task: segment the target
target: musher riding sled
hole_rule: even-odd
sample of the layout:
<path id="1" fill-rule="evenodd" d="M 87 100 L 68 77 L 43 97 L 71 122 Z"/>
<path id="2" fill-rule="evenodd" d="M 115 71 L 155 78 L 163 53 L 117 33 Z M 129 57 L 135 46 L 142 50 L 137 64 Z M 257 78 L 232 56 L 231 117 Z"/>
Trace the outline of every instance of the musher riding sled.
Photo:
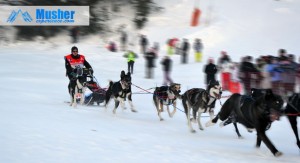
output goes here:
<path id="1" fill-rule="evenodd" d="M 97 82 L 96 78 L 93 75 L 93 70 L 91 66 L 85 59 L 84 55 L 80 54 L 78 54 L 78 49 L 75 45 L 71 49 L 71 54 L 65 56 L 66 75 L 69 79 L 68 90 L 71 97 L 71 104 L 69 105 L 76 107 L 77 102 L 80 102 L 80 104 L 93 105 L 95 101 L 98 105 L 104 101 L 105 97 L 105 93 L 106 89 L 102 89 Z M 85 92 L 86 88 L 90 88 L 89 89 L 92 93 L 87 96 L 86 97 Z"/>

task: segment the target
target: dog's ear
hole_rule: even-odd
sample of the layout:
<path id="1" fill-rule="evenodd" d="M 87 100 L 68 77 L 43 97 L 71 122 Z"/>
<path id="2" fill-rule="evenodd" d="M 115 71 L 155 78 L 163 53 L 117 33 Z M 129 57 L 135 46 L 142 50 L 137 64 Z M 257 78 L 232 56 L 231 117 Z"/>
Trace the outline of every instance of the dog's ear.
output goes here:
<path id="1" fill-rule="evenodd" d="M 125 71 L 123 69 L 121 72 L 121 76 L 120 74 L 121 80 L 125 75 Z"/>
<path id="2" fill-rule="evenodd" d="M 274 96 L 274 95 L 271 89 L 268 89 L 266 90 L 265 99 L 268 100 Z"/>
<path id="3" fill-rule="evenodd" d="M 266 89 L 265 92 L 266 90 L 266 95 L 273 95 L 273 93 L 271 89 Z"/>
<path id="4" fill-rule="evenodd" d="M 131 73 L 129 72 L 126 74 L 129 76 L 131 76 Z"/>
<path id="5" fill-rule="evenodd" d="M 215 82 L 215 85 L 220 85 L 219 81 L 217 79 Z"/>
<path id="6" fill-rule="evenodd" d="M 171 83 L 170 86 L 172 88 L 174 88 L 176 85 L 176 83 Z"/>

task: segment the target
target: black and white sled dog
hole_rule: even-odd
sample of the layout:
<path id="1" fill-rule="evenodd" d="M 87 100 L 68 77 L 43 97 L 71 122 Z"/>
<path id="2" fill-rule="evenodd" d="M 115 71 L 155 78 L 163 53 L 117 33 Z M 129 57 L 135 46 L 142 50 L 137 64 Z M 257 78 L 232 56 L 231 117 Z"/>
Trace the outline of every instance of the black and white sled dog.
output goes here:
<path id="1" fill-rule="evenodd" d="M 72 106 L 76 108 L 78 100 L 79 100 L 79 104 L 83 105 L 85 98 L 85 92 L 87 87 L 86 84 L 87 79 L 86 81 L 87 76 L 91 74 L 91 70 L 86 68 L 76 67 L 74 70 L 74 71 L 77 75 L 76 80 L 75 90 L 72 90 L 71 86 L 69 83 L 68 90 L 69 88 L 69 92 L 71 99 L 70 106 Z"/>
<path id="2" fill-rule="evenodd" d="M 115 105 L 113 112 L 115 114 L 118 107 L 121 102 L 122 109 L 123 108 L 125 111 L 125 102 L 127 98 L 132 112 L 137 112 L 134 108 L 133 103 L 132 105 L 132 100 L 131 81 L 131 75 L 129 71 L 126 75 L 125 72 L 126 71 L 121 71 L 121 76 L 120 74 L 121 80 L 117 82 L 114 82 L 110 81 L 108 90 L 106 92 L 105 103 L 105 107 L 106 109 L 109 101 L 112 96 L 114 97 Z"/>
<path id="3" fill-rule="evenodd" d="M 284 111 L 285 115 L 287 116 L 290 123 L 293 131 L 296 137 L 296 143 L 300 150 L 300 144 L 298 131 L 297 124 L 297 117 L 299 117 L 300 115 L 300 94 L 298 93 L 293 93 L 288 99 L 287 105 L 285 110 Z"/>
<path id="4" fill-rule="evenodd" d="M 184 108 L 188 123 L 188 126 L 191 132 L 195 132 L 195 131 L 192 127 L 190 115 L 192 111 L 193 119 L 191 119 L 195 122 L 197 117 L 197 118 L 198 126 L 200 130 L 204 129 L 201 123 L 200 118 L 202 113 L 204 113 L 209 112 L 210 118 L 213 119 L 214 113 L 214 108 L 216 100 L 221 98 L 221 96 L 222 92 L 221 87 L 218 81 L 209 84 L 206 90 L 204 89 L 198 88 L 194 88 L 186 91 L 182 96 L 182 103 Z M 198 118 L 197 116 L 198 112 Z"/>
<path id="5" fill-rule="evenodd" d="M 181 93 L 181 85 L 176 83 L 172 83 L 170 86 L 166 86 L 156 87 L 156 88 L 153 94 L 153 101 L 157 110 L 157 111 L 160 121 L 164 120 L 163 119 L 161 115 L 161 112 L 163 112 L 163 105 L 166 105 L 167 111 L 170 117 L 172 118 L 176 112 L 176 102 L 177 98 L 181 99 L 180 91 Z M 173 109 L 172 114 L 169 109 L 169 105 L 173 105 Z"/>
<path id="6" fill-rule="evenodd" d="M 254 98 L 247 96 L 249 95 L 234 94 L 228 99 L 221 108 L 220 111 L 215 118 L 206 124 L 206 126 L 210 126 L 216 123 L 219 119 L 226 122 L 228 124 L 232 122 L 239 123 L 243 125 L 248 129 L 256 129 L 257 135 L 256 147 L 260 147 L 262 140 L 274 155 L 275 156 L 279 156 L 283 154 L 278 151 L 269 139 L 266 134 L 266 130 L 270 128 L 272 122 L 279 119 L 283 111 L 282 109 L 283 105 L 283 99 L 278 95 L 273 94 L 271 90 L 266 90 L 262 95 Z M 223 126 L 223 123 L 220 124 Z"/>

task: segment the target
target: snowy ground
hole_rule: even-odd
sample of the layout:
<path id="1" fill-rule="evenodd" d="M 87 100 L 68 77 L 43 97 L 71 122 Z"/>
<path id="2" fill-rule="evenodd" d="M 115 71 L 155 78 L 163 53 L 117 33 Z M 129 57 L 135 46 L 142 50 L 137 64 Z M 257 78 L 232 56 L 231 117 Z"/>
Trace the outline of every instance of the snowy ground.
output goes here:
<path id="1" fill-rule="evenodd" d="M 276 159 L 263 143 L 260 149 L 255 149 L 256 134 L 247 132 L 241 125 L 240 130 L 245 139 L 238 139 L 233 126 L 221 128 L 217 125 L 195 133 L 189 133 L 184 113 L 178 110 L 173 118 L 168 118 L 167 113 L 163 113 L 164 121 L 159 121 L 152 100 L 151 94 L 142 95 L 138 94 L 133 95 L 133 102 L 139 113 L 133 113 L 128 109 L 124 111 L 119 107 L 115 116 L 112 112 L 113 103 L 111 102 L 107 111 L 104 107 L 94 107 L 80 106 L 76 109 L 70 107 L 63 102 L 69 100 L 67 89 L 68 80 L 65 76 L 65 70 L 63 57 L 70 52 L 71 45 L 63 36 L 52 40 L 52 44 L 35 42 L 27 43 L 21 42 L 7 46 L 1 45 L 0 52 L 1 77 L 0 84 L 1 95 L 0 102 L 0 145 L 0 162 L 21 163 L 85 162 L 216 162 L 299 162 L 299 150 L 295 143 L 295 138 L 285 116 L 275 122 L 267 133 L 272 142 L 284 155 Z M 181 0 L 168 1 L 164 0 L 162 4 L 168 6 L 164 13 L 151 17 L 147 28 L 139 32 L 148 35 L 150 41 L 157 41 L 161 43 L 161 50 L 155 71 L 155 79 L 145 79 L 144 62 L 142 57 L 136 60 L 132 83 L 145 89 L 162 85 L 162 71 L 159 62 L 166 53 L 163 44 L 169 38 L 173 37 L 194 39 L 198 37 L 203 40 L 205 47 L 203 63 L 195 63 L 191 51 L 188 65 L 181 65 L 179 55 L 172 56 L 174 64 L 172 76 L 175 82 L 182 84 L 182 91 L 196 87 L 204 87 L 204 76 L 202 72 L 203 67 L 208 57 L 219 58 L 219 51 L 226 49 L 235 61 L 239 61 L 240 56 L 248 55 L 258 56 L 268 54 L 276 55 L 278 48 L 285 48 L 292 53 L 297 54 L 300 50 L 298 45 L 299 39 L 297 35 L 300 24 L 298 17 L 299 13 L 300 2 L 293 0 L 283 0 L 279 1 L 269 0 L 222 0 L 200 1 L 203 12 L 201 26 L 194 28 L 188 27 L 193 6 L 193 1 Z M 101 86 L 106 87 L 109 80 L 119 80 L 120 70 L 127 70 L 126 59 L 122 57 L 123 53 L 112 53 L 104 49 L 98 36 L 94 36 L 77 44 L 80 53 L 84 54 L 94 69 L 95 75 Z M 209 7 L 212 8 L 211 19 L 207 16 Z M 208 122 L 208 117 L 202 117 L 202 123 Z M 133 92 L 140 92 L 140 88 L 133 87 Z M 184 109 L 178 99 L 178 109 Z M 216 111 L 221 109 L 218 103 Z M 195 130 L 198 127 L 193 123 Z M 222 103 L 227 99 L 223 98 Z"/>

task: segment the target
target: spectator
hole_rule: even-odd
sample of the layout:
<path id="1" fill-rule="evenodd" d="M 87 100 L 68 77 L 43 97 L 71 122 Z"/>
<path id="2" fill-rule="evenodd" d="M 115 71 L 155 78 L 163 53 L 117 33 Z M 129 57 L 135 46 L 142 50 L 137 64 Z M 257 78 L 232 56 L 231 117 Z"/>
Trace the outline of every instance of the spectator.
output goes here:
<path id="1" fill-rule="evenodd" d="M 221 56 L 218 61 L 218 68 L 221 72 L 222 89 L 225 90 L 229 90 L 229 86 L 231 77 L 231 72 L 230 68 L 231 64 L 231 60 L 226 51 L 221 51 Z"/>
<path id="2" fill-rule="evenodd" d="M 257 69 L 252 62 L 253 58 L 250 56 L 246 56 L 241 64 L 240 69 L 240 78 L 244 87 L 244 94 L 249 95 L 252 87 L 254 82 L 256 84 L 257 80 L 260 80 L 261 76 L 259 71 Z"/>
<path id="3" fill-rule="evenodd" d="M 181 46 L 180 48 L 181 43 L 180 40 L 176 39 L 178 40 L 176 41 L 174 46 L 175 48 L 175 52 L 174 53 L 178 55 L 182 54 L 181 53 Z"/>
<path id="4" fill-rule="evenodd" d="M 154 48 L 150 48 L 144 56 L 146 60 L 146 78 L 152 79 L 153 77 L 153 69 L 155 66 L 156 52 Z"/>
<path id="5" fill-rule="evenodd" d="M 208 85 L 209 83 L 216 82 L 216 74 L 218 70 L 216 65 L 214 64 L 214 60 L 211 58 L 208 59 L 208 63 L 209 64 L 205 65 L 204 72 L 206 75 L 206 79 L 205 83 Z"/>
<path id="6" fill-rule="evenodd" d="M 239 64 L 236 62 L 234 62 L 231 67 L 231 69 L 230 67 L 232 73 L 231 74 L 231 80 L 229 85 L 229 89 L 231 93 L 241 93 L 241 86 L 239 76 L 238 78 L 239 72 Z"/>
<path id="7" fill-rule="evenodd" d="M 128 50 L 126 54 L 125 53 L 123 57 L 127 58 L 128 66 L 128 73 L 129 71 L 132 75 L 133 74 L 135 59 L 138 58 L 137 54 L 130 50 Z"/>
<path id="8" fill-rule="evenodd" d="M 112 52 L 116 52 L 117 50 L 117 48 L 115 42 L 111 41 L 110 41 L 108 46 L 108 50 Z"/>
<path id="9" fill-rule="evenodd" d="M 195 61 L 198 62 L 202 62 L 202 55 L 203 45 L 201 39 L 195 39 L 194 46 L 193 46 L 195 54 Z"/>
<path id="10" fill-rule="evenodd" d="M 280 63 L 279 61 L 279 66 L 282 71 L 281 76 L 281 89 L 283 90 L 282 94 L 286 97 L 294 93 L 296 70 L 297 66 L 293 58 L 295 58 L 291 55 L 290 57 L 286 56 L 284 56 L 282 57 Z"/>
<path id="11" fill-rule="evenodd" d="M 277 57 L 272 57 L 271 60 L 271 64 L 267 64 L 267 68 L 266 66 L 267 71 L 270 73 L 271 79 L 272 91 L 275 95 L 276 94 L 280 95 L 281 93 L 280 86 L 281 78 L 280 74 L 282 71 L 279 66 L 279 62 L 278 64 L 279 58 Z"/>
<path id="12" fill-rule="evenodd" d="M 285 49 L 279 49 L 278 52 L 279 62 L 285 60 L 285 57 L 287 57 L 287 53 Z"/>
<path id="13" fill-rule="evenodd" d="M 164 79 L 163 84 L 164 85 L 172 84 L 173 82 L 173 81 L 170 76 L 171 72 L 172 65 L 172 61 L 169 56 L 165 56 L 161 62 L 163 70 Z"/>
<path id="14" fill-rule="evenodd" d="M 265 65 L 264 63 L 262 67 L 261 66 L 262 81 L 260 83 L 260 88 L 265 89 L 272 89 L 271 78 L 270 72 L 268 72 L 268 69 L 267 69 L 271 63 L 272 62 L 271 58 L 272 60 L 272 56 L 266 56 L 268 57 L 264 57 L 264 61 Z"/>
<path id="15" fill-rule="evenodd" d="M 255 60 L 256 61 L 254 65 L 255 67 L 260 73 L 259 72 L 260 77 L 259 79 L 257 75 L 255 75 L 254 81 L 251 86 L 251 88 L 255 88 L 259 89 L 263 88 L 260 86 L 262 85 L 263 77 L 262 75 L 264 66 L 266 64 L 262 57 L 260 57 Z"/>
<path id="16" fill-rule="evenodd" d="M 167 43 L 167 49 L 168 47 L 167 51 L 169 55 L 173 55 L 174 54 L 174 50 L 176 43 L 178 40 L 177 38 L 171 38 L 173 39 L 169 39 Z"/>
<path id="17" fill-rule="evenodd" d="M 153 49 L 155 50 L 156 56 L 157 58 L 159 53 L 160 47 L 160 46 L 158 42 L 154 42 L 153 45 Z"/>
<path id="18" fill-rule="evenodd" d="M 190 47 L 190 42 L 189 44 L 188 39 L 183 39 L 183 41 L 181 49 L 182 54 L 181 59 L 181 63 L 186 64 L 188 61 L 188 55 Z"/>
<path id="19" fill-rule="evenodd" d="M 121 34 L 120 43 L 121 41 L 121 49 L 122 51 L 126 51 L 127 47 L 127 33 L 124 31 L 122 31 Z"/>
<path id="20" fill-rule="evenodd" d="M 141 54 L 145 54 L 146 52 L 146 51 L 148 44 L 148 40 L 146 36 L 147 35 L 141 35 L 140 42 L 141 50 Z"/>

